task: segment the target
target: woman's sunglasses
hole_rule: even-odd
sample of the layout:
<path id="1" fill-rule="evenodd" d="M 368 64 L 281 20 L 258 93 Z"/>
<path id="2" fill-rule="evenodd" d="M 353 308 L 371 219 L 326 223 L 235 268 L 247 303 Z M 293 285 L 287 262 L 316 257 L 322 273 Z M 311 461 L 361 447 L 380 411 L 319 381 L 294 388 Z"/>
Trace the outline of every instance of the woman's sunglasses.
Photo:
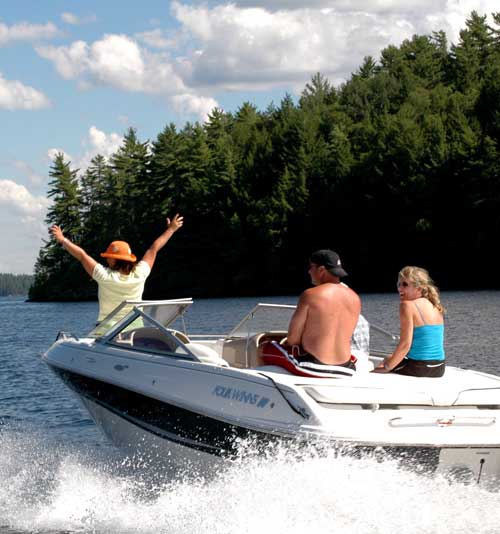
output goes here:
<path id="1" fill-rule="evenodd" d="M 408 287 L 409 285 L 410 284 L 406 281 L 398 281 L 397 284 L 398 287 Z"/>

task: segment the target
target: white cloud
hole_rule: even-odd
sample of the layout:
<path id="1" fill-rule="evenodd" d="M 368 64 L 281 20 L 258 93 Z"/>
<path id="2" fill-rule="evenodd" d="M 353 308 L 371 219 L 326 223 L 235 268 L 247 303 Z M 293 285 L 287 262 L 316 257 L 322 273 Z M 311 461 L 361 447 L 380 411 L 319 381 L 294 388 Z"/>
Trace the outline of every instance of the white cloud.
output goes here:
<path id="1" fill-rule="evenodd" d="M 186 82 L 192 86 L 216 85 L 228 89 L 259 89 L 285 85 L 308 80 L 313 73 L 319 71 L 324 74 L 345 77 L 358 65 L 364 56 L 372 53 L 393 41 L 400 41 L 412 33 L 413 28 L 401 27 L 397 19 L 379 21 L 374 15 L 363 13 L 341 13 L 334 11 L 324 12 L 307 8 L 290 11 L 271 12 L 262 8 L 239 8 L 233 5 L 221 5 L 211 9 L 204 6 L 196 7 L 175 3 L 173 7 L 174 13 L 185 29 L 197 40 L 199 51 L 188 58 L 183 64 Z"/>
<path id="2" fill-rule="evenodd" d="M 50 203 L 46 198 L 41 196 L 37 197 L 30 193 L 26 187 L 11 180 L 4 179 L 0 179 L 0 204 L 4 209 L 9 211 L 18 215 L 39 217 L 44 215 L 47 207 Z"/>
<path id="3" fill-rule="evenodd" d="M 108 159 L 119 149 L 123 141 L 123 137 L 120 135 L 114 132 L 107 134 L 92 125 L 89 129 L 88 134 L 82 145 L 86 148 L 85 153 L 76 160 L 75 167 L 85 170 L 89 166 L 90 162 L 98 153 Z"/>
<path id="4" fill-rule="evenodd" d="M 334 11 L 338 13 L 351 13 L 355 12 L 377 14 L 398 14 L 404 17 L 424 18 L 428 15 L 442 14 L 444 18 L 454 13 L 459 14 L 463 23 L 463 17 L 467 16 L 474 10 L 486 14 L 498 11 L 498 0 L 407 0 L 403 2 L 399 0 L 309 0 L 305 2 L 301 0 L 232 0 L 231 4 L 239 8 L 247 8 L 258 7 L 263 8 L 270 12 L 300 10 L 306 8 L 314 10 L 322 10 L 323 12 Z M 203 5 L 207 2 L 194 2 Z"/>
<path id="5" fill-rule="evenodd" d="M 352 11 L 359 11 L 375 13 L 380 12 L 389 12 L 405 10 L 409 11 L 416 9 L 423 10 L 435 8 L 436 4 L 443 10 L 447 3 L 447 0 L 406 0 L 404 3 L 399 0 L 308 0 L 307 3 L 302 0 L 234 0 L 231 3 L 237 6 L 246 7 L 263 7 L 270 11 L 303 9 L 306 6 L 311 9 L 330 9 L 339 12 Z"/>
<path id="6" fill-rule="evenodd" d="M 91 84 L 109 85 L 125 91 L 140 91 L 151 92 L 149 83 L 151 80 L 145 77 L 147 67 L 145 54 L 134 40 L 124 35 L 108 35 L 90 45 L 82 41 L 77 41 L 68 46 L 55 47 L 51 46 L 37 47 L 37 52 L 43 57 L 52 61 L 60 74 L 67 79 L 73 79 L 82 78 Z"/>
<path id="7" fill-rule="evenodd" d="M 68 12 L 65 12 L 61 14 L 61 18 L 65 23 L 75 25 L 79 24 L 79 20 L 77 16 L 73 14 Z"/>
<path id="8" fill-rule="evenodd" d="M 135 38 L 149 46 L 153 48 L 161 49 L 165 49 L 173 47 L 176 45 L 175 41 L 164 36 L 164 35 L 161 29 L 156 29 L 148 31 L 135 34 Z"/>
<path id="9" fill-rule="evenodd" d="M 118 150 L 123 141 L 123 137 L 116 133 L 107 134 L 93 126 L 91 126 L 89 130 L 88 137 L 92 149 L 104 156 L 108 157 Z"/>
<path id="10" fill-rule="evenodd" d="M 212 109 L 218 106 L 217 101 L 212 98 L 199 96 L 191 94 L 185 94 L 181 95 L 176 95 L 170 98 L 175 110 L 183 114 L 187 113 L 191 114 L 195 114 L 200 117 L 203 121 L 206 120 Z"/>
<path id="11" fill-rule="evenodd" d="M 109 34 L 94 42 L 77 41 L 65 46 L 37 46 L 39 55 L 51 61 L 63 78 L 75 80 L 79 88 L 86 89 L 101 85 L 125 91 L 160 96 L 179 112 L 196 114 L 203 118 L 215 104 L 214 93 L 221 90 L 265 90 L 277 87 L 300 90 L 313 74 L 319 71 L 337 84 L 346 79 L 361 65 L 364 56 L 370 55 L 378 59 L 381 50 L 390 44 L 398 45 L 415 34 L 427 34 L 442 29 L 448 34 L 450 41 L 454 41 L 472 9 L 489 14 L 496 9 L 493 0 L 373 0 L 313 0 L 307 3 L 290 0 L 263 1 L 236 0 L 236 3 L 214 5 L 172 2 L 171 10 L 180 27 L 173 40 L 158 28 L 131 36 Z"/>
<path id="12" fill-rule="evenodd" d="M 50 101 L 43 93 L 32 87 L 25 85 L 19 81 L 6 80 L 0 72 L 0 109 L 5 109 L 10 111 L 22 109 L 27 110 L 32 110 L 50 107 Z"/>
<path id="13" fill-rule="evenodd" d="M 48 237 L 44 221 L 47 209 L 52 201 L 40 196 L 35 196 L 24 186 L 19 184 L 12 180 L 0 179 L 0 225 L 2 229 L 0 233 L 0 247 L 5 253 L 0 256 L 0 272 L 11 273 L 32 273 L 37 254 L 44 238 Z"/>
<path id="14" fill-rule="evenodd" d="M 111 86 L 124 91 L 137 92 L 161 96 L 170 102 L 176 97 L 186 102 L 193 101 L 183 108 L 192 112 L 198 109 L 200 117 L 206 114 L 206 107 L 210 102 L 217 103 L 214 99 L 200 95 L 186 86 L 178 72 L 179 66 L 178 62 L 173 62 L 167 54 L 154 53 L 140 47 L 138 43 L 128 36 L 112 34 L 106 36 L 90 45 L 82 41 L 77 41 L 68 46 L 40 46 L 36 48 L 39 55 L 53 62 L 56 69 L 65 79 L 76 79 L 80 84 L 89 88 L 93 85 Z"/>
<path id="15" fill-rule="evenodd" d="M 50 161 L 51 161 L 55 160 L 56 156 L 61 153 L 63 155 L 66 162 L 70 161 L 74 160 L 73 159 L 70 154 L 59 148 L 52 148 L 47 151 L 47 156 L 49 160 Z"/>
<path id="16" fill-rule="evenodd" d="M 183 81 L 191 87 L 217 86 L 226 89 L 264 89 L 278 86 L 304 84 L 316 70 L 336 80 L 346 79 L 359 67 L 364 56 L 371 55 L 378 58 L 381 49 L 390 44 L 398 45 L 415 34 L 426 34 L 442 29 L 447 33 L 450 41 L 456 41 L 467 17 L 473 9 L 486 14 L 498 10 L 497 0 L 411 0 L 404 2 L 397 0 L 314 0 L 306 4 L 295 0 L 251 1 L 243 0 L 235 3 L 218 5 L 210 8 L 206 4 L 192 5 L 173 2 L 172 13 L 183 26 L 183 30 L 196 41 L 192 48 L 197 50 L 184 58 L 181 64 Z"/>
<path id="17" fill-rule="evenodd" d="M 95 80 L 105 85 L 112 85 L 122 90 L 135 91 L 139 91 L 143 88 L 144 72 L 145 68 L 144 59 L 136 42 L 124 35 L 110 35 L 102 40 L 95 42 L 91 47 L 89 61 L 89 69 Z"/>
<path id="18" fill-rule="evenodd" d="M 78 25 L 90 23 L 94 22 L 98 19 L 95 14 L 90 15 L 80 16 L 74 14 L 70 12 L 63 12 L 61 15 L 61 19 L 66 23 L 72 25 Z"/>
<path id="19" fill-rule="evenodd" d="M 61 76 L 66 79 L 74 79 L 81 75 L 88 67 L 87 63 L 88 59 L 88 45 L 83 41 L 76 41 L 67 47 L 55 47 L 51 46 L 39 47 L 34 48 L 40 56 L 50 60 L 54 63 L 55 67 Z"/>
<path id="20" fill-rule="evenodd" d="M 49 40 L 61 35 L 61 33 L 53 23 L 49 22 L 43 25 L 37 24 L 32 24 L 24 22 L 10 26 L 0 22 L 0 46 L 17 41 L 25 41 L 34 42 L 42 40 Z"/>
<path id="21" fill-rule="evenodd" d="M 69 162 L 72 169 L 78 169 L 82 174 L 88 167 L 92 159 L 99 154 L 108 158 L 118 150 L 123 141 L 123 137 L 115 132 L 107 134 L 94 126 L 91 126 L 86 137 L 82 141 L 82 146 L 84 150 L 83 154 L 73 157 L 62 149 L 58 148 L 52 148 L 48 150 L 47 157 L 52 162 L 59 153 L 63 153 L 65 162 Z"/>

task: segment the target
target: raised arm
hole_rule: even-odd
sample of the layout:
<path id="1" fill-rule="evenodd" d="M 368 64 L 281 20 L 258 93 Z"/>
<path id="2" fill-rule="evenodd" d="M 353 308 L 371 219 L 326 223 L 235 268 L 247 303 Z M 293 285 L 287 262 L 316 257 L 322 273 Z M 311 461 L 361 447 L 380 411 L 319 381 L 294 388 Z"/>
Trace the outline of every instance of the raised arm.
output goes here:
<path id="1" fill-rule="evenodd" d="M 172 221 L 168 218 L 166 219 L 167 227 L 165 231 L 156 239 L 145 253 L 142 259 L 144 261 L 152 268 L 155 262 L 157 253 L 161 250 L 177 230 L 182 227 L 183 223 L 183 217 L 178 214 L 176 214 L 172 220 Z"/>
<path id="2" fill-rule="evenodd" d="M 62 229 L 58 225 L 54 225 L 48 230 L 52 236 L 64 249 L 81 263 L 87 273 L 91 276 L 97 263 L 92 257 L 87 254 L 83 248 L 71 242 L 68 238 L 64 236 Z"/>

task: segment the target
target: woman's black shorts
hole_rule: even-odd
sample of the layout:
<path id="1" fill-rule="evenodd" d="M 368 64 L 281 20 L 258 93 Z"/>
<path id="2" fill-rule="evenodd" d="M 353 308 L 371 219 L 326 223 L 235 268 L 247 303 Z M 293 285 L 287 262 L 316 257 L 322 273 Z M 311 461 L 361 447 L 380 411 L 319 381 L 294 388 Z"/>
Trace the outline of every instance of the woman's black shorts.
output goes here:
<path id="1" fill-rule="evenodd" d="M 421 377 L 439 377 L 443 376 L 445 369 L 445 360 L 415 360 L 408 358 L 406 358 L 390 372 L 402 375 Z"/>

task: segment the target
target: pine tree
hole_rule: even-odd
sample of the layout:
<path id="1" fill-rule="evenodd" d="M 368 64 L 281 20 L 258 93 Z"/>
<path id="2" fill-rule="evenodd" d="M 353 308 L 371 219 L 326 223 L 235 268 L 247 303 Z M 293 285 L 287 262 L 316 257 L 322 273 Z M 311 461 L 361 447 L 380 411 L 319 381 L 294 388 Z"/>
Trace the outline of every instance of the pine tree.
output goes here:
<path id="1" fill-rule="evenodd" d="M 49 225 L 53 224 L 57 224 L 62 227 L 65 232 L 78 238 L 81 231 L 80 217 L 81 201 L 78 187 L 77 170 L 71 170 L 70 166 L 70 162 L 65 162 L 63 153 L 58 153 L 55 158 L 49 173 L 52 180 L 50 181 L 47 196 L 53 200 L 53 204 L 48 210 L 45 222 Z"/>
<path id="2" fill-rule="evenodd" d="M 177 212 L 181 211 L 180 200 L 177 187 L 181 171 L 182 160 L 185 149 L 186 140 L 176 129 L 176 125 L 169 123 L 152 144 L 152 149 L 149 178 L 147 188 L 147 197 L 156 200 L 148 207 L 148 215 L 149 223 L 145 220 L 145 228 L 149 240 L 153 239 L 164 223 L 166 216 L 172 217 Z"/>
<path id="3" fill-rule="evenodd" d="M 29 294 L 31 299 L 42 300 L 50 299 L 67 300 L 72 300 L 88 292 L 88 284 L 80 265 L 72 258 L 53 240 L 48 240 L 40 251 L 35 266 L 34 281 Z M 55 158 L 49 172 L 51 179 L 49 183 L 48 197 L 54 201 L 47 213 L 46 220 L 46 225 L 59 224 L 66 235 L 76 242 L 79 242 L 82 236 L 82 229 L 80 217 L 81 207 L 80 193 L 78 188 L 77 171 L 70 168 L 70 162 L 65 162 L 63 153 L 58 153 Z"/>
<path id="4" fill-rule="evenodd" d="M 135 129 L 129 128 L 124 137 L 123 143 L 116 153 L 111 157 L 110 166 L 112 170 L 111 179 L 109 184 L 110 190 L 106 192 L 111 202 L 108 217 L 110 233 L 113 235 L 113 239 L 121 239 L 129 242 L 133 250 L 139 246 L 141 240 L 135 237 L 144 220 L 149 217 L 148 210 L 150 205 L 158 201 L 157 195 L 149 199 L 146 193 L 149 179 L 150 154 L 147 142 L 140 142 L 137 137 Z"/>
<path id="5" fill-rule="evenodd" d="M 89 166 L 81 178 L 80 183 L 81 207 L 82 235 L 82 240 L 85 244 L 87 252 L 92 256 L 97 255 L 107 243 L 114 239 L 112 231 L 108 226 L 109 220 L 109 214 L 112 209 L 112 200 L 107 193 L 111 188 L 111 170 L 105 159 L 102 155 L 97 155 L 91 161 Z"/>
<path id="6" fill-rule="evenodd" d="M 492 32 L 486 22 L 486 16 L 480 16 L 474 10 L 466 21 L 466 28 L 460 31 L 460 39 L 458 45 L 452 45 L 451 50 L 452 65 L 456 89 L 466 94 L 475 89 L 482 80 L 493 48 L 493 41 Z"/>

